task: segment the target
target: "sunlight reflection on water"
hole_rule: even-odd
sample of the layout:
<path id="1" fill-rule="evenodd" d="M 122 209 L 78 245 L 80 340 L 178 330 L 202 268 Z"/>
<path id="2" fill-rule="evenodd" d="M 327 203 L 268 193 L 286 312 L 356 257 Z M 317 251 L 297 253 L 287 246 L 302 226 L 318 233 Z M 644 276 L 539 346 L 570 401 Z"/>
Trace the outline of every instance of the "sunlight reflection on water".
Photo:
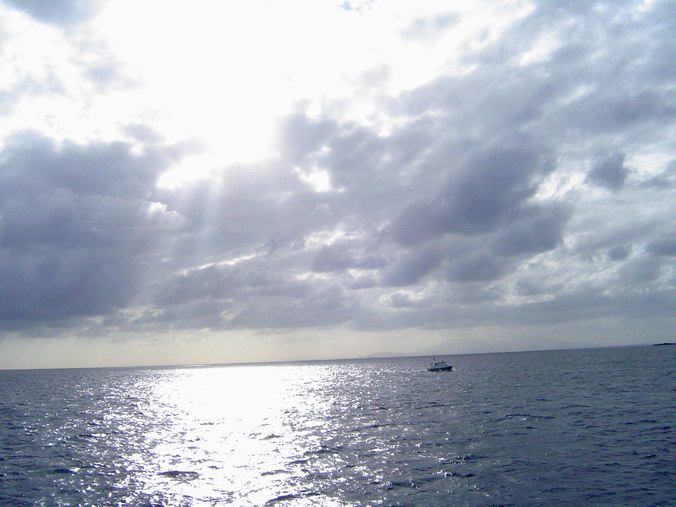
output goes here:
<path id="1" fill-rule="evenodd" d="M 244 366 L 192 368 L 163 371 L 160 377 L 143 386 L 148 391 L 150 418 L 156 422 L 146 434 L 149 456 L 137 456 L 138 465 L 150 463 L 152 468 L 144 473 L 144 492 L 150 495 L 162 491 L 202 500 L 234 498 L 260 505 L 276 495 L 289 494 L 289 477 L 302 473 L 303 453 L 317 443 L 316 427 L 324 417 L 328 401 L 319 397 L 317 392 L 331 374 L 327 366 L 267 366 Z"/>
<path id="2" fill-rule="evenodd" d="M 562 505 L 596 503 L 628 505 L 669 505 L 674 496 L 673 463 L 667 451 L 676 445 L 674 438 L 673 371 L 675 349 L 637 348 L 461 356 L 454 358 L 455 373 L 429 374 L 420 358 L 214 367 L 137 368 L 20 372 L 0 372 L 0 505 L 132 505 L 136 506 L 259 505 Z"/>

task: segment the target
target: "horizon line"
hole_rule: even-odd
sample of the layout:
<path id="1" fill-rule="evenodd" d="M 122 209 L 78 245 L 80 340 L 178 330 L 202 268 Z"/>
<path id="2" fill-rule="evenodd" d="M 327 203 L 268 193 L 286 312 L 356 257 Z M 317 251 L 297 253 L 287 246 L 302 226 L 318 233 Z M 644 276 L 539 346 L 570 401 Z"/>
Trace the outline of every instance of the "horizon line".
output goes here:
<path id="1" fill-rule="evenodd" d="M 445 353 L 441 352 L 420 354 L 398 353 L 388 353 L 384 352 L 363 356 L 357 356 L 338 358 L 299 359 L 289 359 L 258 361 L 204 363 L 135 364 L 122 365 L 94 366 L 33 367 L 0 368 L 0 372 L 11 371 L 73 370 L 88 369 L 113 369 L 136 368 L 189 368 L 212 367 L 267 365 L 297 363 L 307 363 L 330 362 L 365 360 L 414 358 L 460 356 L 472 355 L 547 352 L 597 349 L 658 346 L 665 345 L 676 345 L 676 342 L 661 342 L 659 343 L 644 343 L 617 345 L 596 345 L 553 348 L 513 350 L 452 353 Z"/>

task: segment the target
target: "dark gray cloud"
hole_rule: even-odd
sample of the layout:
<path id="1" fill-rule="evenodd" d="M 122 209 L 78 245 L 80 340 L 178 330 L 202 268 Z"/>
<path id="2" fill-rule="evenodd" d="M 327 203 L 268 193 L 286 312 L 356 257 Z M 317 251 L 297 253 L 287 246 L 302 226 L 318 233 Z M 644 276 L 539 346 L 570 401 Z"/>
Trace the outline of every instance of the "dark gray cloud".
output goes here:
<path id="1" fill-rule="evenodd" d="M 676 232 L 672 232 L 670 235 L 663 237 L 658 238 L 650 242 L 647 246 L 647 251 L 655 255 L 676 257 Z"/>
<path id="2" fill-rule="evenodd" d="M 412 249 L 403 253 L 399 259 L 390 267 L 385 272 L 385 284 L 394 287 L 413 285 L 417 283 L 439 265 L 442 259 L 441 253 L 437 248 L 431 247 L 426 247 L 419 249 Z"/>
<path id="3" fill-rule="evenodd" d="M 447 233 L 475 234 L 491 231 L 518 211 L 536 191 L 538 181 L 553 169 L 550 159 L 533 148 L 501 147 L 486 147 L 469 156 L 467 160 L 455 165 L 449 162 L 449 168 L 442 168 L 448 175 L 440 193 L 429 198 L 419 199 L 408 205 L 392 224 L 391 233 L 395 241 L 405 244 L 415 243 Z"/>
<path id="4" fill-rule="evenodd" d="M 130 147 L 122 143 L 98 143 L 86 146 L 67 143 L 59 147 L 41 135 L 25 132 L 6 139 L 0 163 L 0 320 L 4 327 L 24 327 L 47 321 L 56 323 L 80 317 L 101 315 L 127 306 L 136 294 L 138 276 L 164 234 L 172 233 L 182 225 L 180 219 L 154 207 L 148 197 L 157 176 L 169 163 L 161 152 L 149 152 L 142 155 L 133 155 Z"/>
<path id="5" fill-rule="evenodd" d="M 636 288 L 642 285 L 654 282 L 659 278 L 661 264 L 655 257 L 639 257 L 630 260 L 622 265 L 619 274 L 620 283 Z"/>
<path id="6" fill-rule="evenodd" d="M 630 252 L 630 248 L 625 245 L 617 245 L 612 247 L 608 251 L 608 257 L 614 261 L 618 261 L 626 259 Z"/>
<path id="7" fill-rule="evenodd" d="M 504 273 L 507 266 L 506 261 L 492 254 L 483 252 L 477 252 L 454 260 L 449 267 L 447 276 L 451 281 L 462 282 L 491 281 L 498 278 Z"/>
<path id="8" fill-rule="evenodd" d="M 625 155 L 620 153 L 616 153 L 607 156 L 596 162 L 588 174 L 588 179 L 595 184 L 614 190 L 620 189 L 624 184 L 628 171 L 625 165 Z"/>
<path id="9" fill-rule="evenodd" d="M 509 225 L 503 228 L 497 236 L 494 243 L 495 250 L 499 255 L 508 256 L 523 254 L 536 254 L 554 249 L 562 242 L 563 228 L 570 215 L 570 210 L 558 204 L 553 205 L 525 207 L 514 217 Z"/>

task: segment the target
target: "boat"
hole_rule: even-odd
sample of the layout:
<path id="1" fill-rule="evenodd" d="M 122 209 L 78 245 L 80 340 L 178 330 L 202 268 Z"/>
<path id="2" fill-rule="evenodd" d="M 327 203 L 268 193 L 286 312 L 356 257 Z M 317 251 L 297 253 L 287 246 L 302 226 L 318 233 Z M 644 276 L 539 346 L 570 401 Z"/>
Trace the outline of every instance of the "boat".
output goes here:
<path id="1" fill-rule="evenodd" d="M 426 371 L 433 372 L 452 371 L 452 366 L 447 364 L 444 360 L 437 361 L 434 356 L 432 361 L 430 367 L 429 366 Z"/>

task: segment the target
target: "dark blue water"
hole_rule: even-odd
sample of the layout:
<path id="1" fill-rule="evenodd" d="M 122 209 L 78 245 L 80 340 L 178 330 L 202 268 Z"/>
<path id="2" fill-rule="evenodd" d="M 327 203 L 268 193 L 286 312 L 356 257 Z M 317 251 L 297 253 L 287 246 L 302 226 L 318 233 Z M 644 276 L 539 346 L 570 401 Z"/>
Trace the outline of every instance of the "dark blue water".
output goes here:
<path id="1" fill-rule="evenodd" d="M 451 356 L 454 373 L 426 373 L 427 358 L 415 358 L 215 367 L 0 371 L 0 505 L 580 505 L 676 505 L 676 379 L 676 347 L 632 347 L 607 349 Z"/>

